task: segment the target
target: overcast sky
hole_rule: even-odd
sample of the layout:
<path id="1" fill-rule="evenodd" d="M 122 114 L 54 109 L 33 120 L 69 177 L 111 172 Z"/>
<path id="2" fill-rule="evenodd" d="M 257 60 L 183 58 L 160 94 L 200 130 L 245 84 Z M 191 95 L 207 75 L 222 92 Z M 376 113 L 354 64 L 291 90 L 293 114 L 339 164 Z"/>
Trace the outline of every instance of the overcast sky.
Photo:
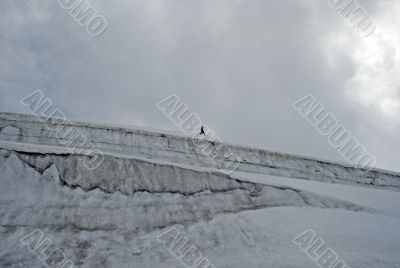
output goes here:
<path id="1" fill-rule="evenodd" d="M 213 129 L 223 141 L 259 147 L 275 151 L 299 154 L 339 161 L 346 161 L 314 127 L 309 124 L 291 105 L 307 94 L 313 94 L 376 158 L 378 167 L 400 171 L 400 0 L 359 1 L 360 5 L 374 18 L 377 28 L 373 34 L 365 38 L 349 24 L 343 16 L 333 9 L 326 0 L 93 0 L 88 1 L 108 20 L 108 28 L 100 37 L 91 37 L 56 0 L 0 0 L 0 111 L 28 113 L 19 103 L 20 99 L 35 90 L 41 90 L 72 119 L 110 122 L 174 130 L 178 130 L 156 107 L 157 102 L 175 93 Z"/>

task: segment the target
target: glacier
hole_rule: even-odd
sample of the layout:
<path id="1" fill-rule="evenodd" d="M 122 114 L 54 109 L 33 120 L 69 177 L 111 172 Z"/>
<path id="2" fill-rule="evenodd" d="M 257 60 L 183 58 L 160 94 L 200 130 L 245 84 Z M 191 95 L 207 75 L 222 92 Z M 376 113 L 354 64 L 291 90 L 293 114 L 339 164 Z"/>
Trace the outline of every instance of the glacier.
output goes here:
<path id="1" fill-rule="evenodd" d="M 357 169 L 345 164 L 236 145 L 227 145 L 238 157 L 240 162 L 235 172 L 228 174 L 201 152 L 200 145 L 205 144 L 217 150 L 218 142 L 191 139 L 171 132 L 107 124 L 80 122 L 63 122 L 59 119 L 48 119 L 22 114 L 0 113 L 0 267 L 43 267 L 44 263 L 40 260 L 21 243 L 20 239 L 34 230 L 41 230 L 78 267 L 185 267 L 156 239 L 160 234 L 173 227 L 178 229 L 217 267 L 318 267 L 291 240 L 308 229 L 315 230 L 346 262 L 349 267 L 400 267 L 400 230 L 400 173 L 377 169 L 367 170 Z M 79 150 L 71 150 L 64 145 L 71 144 L 73 137 L 59 134 L 55 129 L 75 129 L 91 143 L 78 142 Z M 91 171 L 84 163 L 94 157 L 84 152 L 91 149 L 88 144 L 93 144 L 102 156 L 102 163 Z"/>

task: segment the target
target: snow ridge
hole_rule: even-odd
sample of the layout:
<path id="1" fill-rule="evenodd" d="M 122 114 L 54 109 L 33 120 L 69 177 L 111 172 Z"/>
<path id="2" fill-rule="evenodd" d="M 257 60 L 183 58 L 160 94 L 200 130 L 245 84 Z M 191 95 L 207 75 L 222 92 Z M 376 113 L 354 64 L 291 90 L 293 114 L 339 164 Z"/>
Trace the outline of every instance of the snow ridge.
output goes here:
<path id="1" fill-rule="evenodd" d="M 204 140 L 195 140 L 185 137 L 164 133 L 154 132 L 137 128 L 128 128 L 79 122 L 74 122 L 64 127 L 66 135 L 57 135 L 55 129 L 63 129 L 62 121 L 58 119 L 47 120 L 28 115 L 0 113 L 0 141 L 11 142 L 17 142 L 21 144 L 28 144 L 31 148 L 35 145 L 49 146 L 55 148 L 63 148 L 63 144 L 67 143 L 73 139 L 70 129 L 76 130 L 83 135 L 102 152 L 107 155 L 118 155 L 148 159 L 179 165 L 185 165 L 202 168 L 218 169 L 215 163 L 201 151 L 205 144 L 210 148 L 211 156 L 215 156 L 221 143 Z M 377 186 L 395 190 L 400 190 L 400 174 L 393 172 L 376 169 L 367 171 L 342 164 L 334 163 L 301 156 L 272 152 L 265 150 L 228 144 L 227 145 L 240 160 L 237 171 L 281 176 L 311 180 L 347 184 L 359 184 L 369 186 Z M 83 142 L 79 148 L 88 149 Z M 235 161 L 230 158 L 225 161 Z M 2 144 L 0 148 L 6 148 Z"/>

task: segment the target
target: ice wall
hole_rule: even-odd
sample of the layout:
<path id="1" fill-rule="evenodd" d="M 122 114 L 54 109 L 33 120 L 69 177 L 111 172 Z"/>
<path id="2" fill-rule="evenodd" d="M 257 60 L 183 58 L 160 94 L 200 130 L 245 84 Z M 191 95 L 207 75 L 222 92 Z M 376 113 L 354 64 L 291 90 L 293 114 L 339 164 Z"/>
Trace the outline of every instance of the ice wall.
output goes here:
<path id="1" fill-rule="evenodd" d="M 221 146 L 221 143 L 204 140 L 196 140 L 182 136 L 153 132 L 146 130 L 78 122 L 66 123 L 59 120 L 45 120 L 28 115 L 0 113 L 0 141 L 5 141 L 41 145 L 62 147 L 69 143 L 80 148 L 93 149 L 93 145 L 105 154 L 118 154 L 198 167 L 218 169 L 218 165 L 212 158 Z M 237 172 L 250 172 L 283 176 L 319 181 L 326 181 L 338 183 L 360 184 L 387 187 L 394 189 L 400 188 L 400 177 L 398 173 L 380 170 L 367 171 L 340 164 L 299 156 L 273 152 L 265 150 L 227 144 L 229 148 L 238 158 L 223 159 L 227 162 L 237 161 Z M 211 154 L 207 155 L 202 152 L 203 147 L 208 147 Z"/>

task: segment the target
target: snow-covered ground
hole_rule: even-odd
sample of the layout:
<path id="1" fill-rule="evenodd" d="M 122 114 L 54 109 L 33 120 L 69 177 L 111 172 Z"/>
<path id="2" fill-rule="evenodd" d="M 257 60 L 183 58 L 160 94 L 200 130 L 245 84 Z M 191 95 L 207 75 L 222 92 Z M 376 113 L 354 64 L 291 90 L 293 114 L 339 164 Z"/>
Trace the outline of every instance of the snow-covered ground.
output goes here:
<path id="1" fill-rule="evenodd" d="M 21 122 L 1 127 L 0 158 L 0 267 L 44 267 L 42 262 L 19 239 L 38 229 L 55 244 L 76 267 L 184 267 L 156 237 L 175 226 L 215 267 L 251 268 L 260 267 L 318 267 L 292 240 L 310 228 L 350 267 L 400 267 L 400 193 L 398 189 L 399 182 L 395 173 L 375 171 L 373 181 L 379 181 L 379 186 L 353 181 L 357 172 L 336 164 L 301 159 L 289 155 L 280 162 L 268 153 L 259 153 L 265 158 L 274 159 L 279 174 L 272 174 L 261 168 L 254 172 L 240 170 L 231 175 L 225 174 L 203 162 L 192 164 L 198 158 L 188 146 L 187 157 L 182 157 L 184 145 L 167 139 L 168 146 L 162 149 L 157 142 L 151 152 L 153 157 L 139 152 L 143 146 L 139 144 L 127 154 L 120 147 L 106 150 L 103 164 L 94 171 L 87 170 L 82 164 L 85 156 L 72 153 L 56 144 L 44 131 L 36 132 L 36 137 L 24 138 L 30 131 L 37 130 L 38 123 Z M 327 170 L 340 170 L 335 179 L 325 176 Z M 175 158 L 168 154 L 166 148 L 173 149 L 175 144 L 179 153 L 171 153 Z M 305 161 L 309 161 L 311 172 L 303 171 Z M 249 150 L 245 152 L 238 151 L 240 156 L 249 156 Z M 93 138 L 111 139 L 103 134 Z M 10 123 L 10 119 L 4 116 L 1 122 Z M 303 178 L 295 178 L 301 172 Z M 323 172 L 315 172 L 316 167 Z"/>

